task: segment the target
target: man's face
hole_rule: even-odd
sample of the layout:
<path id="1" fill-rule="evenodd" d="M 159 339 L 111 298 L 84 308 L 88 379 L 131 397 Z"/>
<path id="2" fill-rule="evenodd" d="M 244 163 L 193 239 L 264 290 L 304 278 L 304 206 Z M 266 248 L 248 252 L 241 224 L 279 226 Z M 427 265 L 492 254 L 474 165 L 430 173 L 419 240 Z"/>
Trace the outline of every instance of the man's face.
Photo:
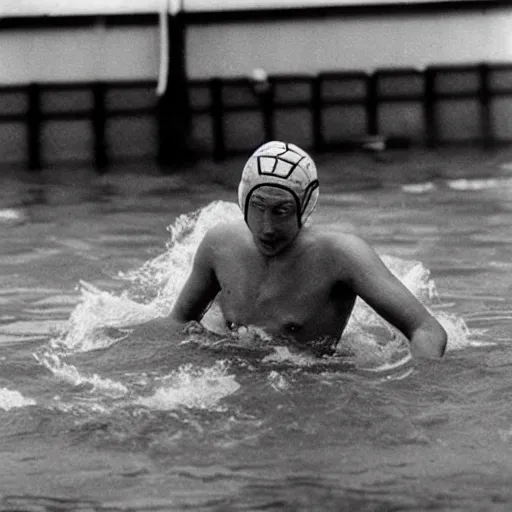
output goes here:
<path id="1" fill-rule="evenodd" d="M 252 233 L 257 248 L 264 256 L 274 256 L 291 244 L 297 235 L 300 229 L 298 221 L 297 206 L 295 199 L 291 192 L 270 186 L 264 186 L 257 189 L 250 197 L 247 214 L 247 224 Z"/>

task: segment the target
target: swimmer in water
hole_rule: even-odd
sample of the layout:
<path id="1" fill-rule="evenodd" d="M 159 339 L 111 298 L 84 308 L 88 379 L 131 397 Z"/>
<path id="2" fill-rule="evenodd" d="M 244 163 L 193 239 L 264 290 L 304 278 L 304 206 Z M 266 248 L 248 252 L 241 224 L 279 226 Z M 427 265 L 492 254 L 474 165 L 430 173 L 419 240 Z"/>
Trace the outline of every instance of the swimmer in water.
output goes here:
<path id="1" fill-rule="evenodd" d="M 162 327 L 176 328 L 192 321 L 200 321 L 213 300 L 217 298 L 228 329 L 235 330 L 241 327 L 254 326 L 275 337 L 288 339 L 301 346 L 311 347 L 317 355 L 332 353 L 344 330 L 358 296 L 409 339 L 412 355 L 434 359 L 443 357 L 447 340 L 446 332 L 440 324 L 400 281 L 394 276 L 371 247 L 360 238 L 352 234 L 330 233 L 306 223 L 318 200 L 319 186 L 315 164 L 310 156 L 294 144 L 275 141 L 264 144 L 255 151 L 244 167 L 238 191 L 238 202 L 244 216 L 244 220 L 216 225 L 206 233 L 197 250 L 191 272 L 169 316 L 158 321 Z"/>

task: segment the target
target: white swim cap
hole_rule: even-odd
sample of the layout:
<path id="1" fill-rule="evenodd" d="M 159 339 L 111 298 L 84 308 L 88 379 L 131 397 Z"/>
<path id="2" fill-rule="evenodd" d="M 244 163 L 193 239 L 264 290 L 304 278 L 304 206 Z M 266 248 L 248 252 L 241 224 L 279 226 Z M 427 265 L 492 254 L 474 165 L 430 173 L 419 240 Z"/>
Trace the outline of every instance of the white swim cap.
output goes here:
<path id="1" fill-rule="evenodd" d="M 316 167 L 311 157 L 304 151 L 294 144 L 277 141 L 273 141 L 264 144 L 255 151 L 248 160 L 243 170 L 238 190 L 238 199 L 239 205 L 243 212 L 246 222 L 250 196 L 257 189 L 263 186 L 271 186 L 290 191 L 296 200 L 299 226 L 302 226 L 314 209 L 318 200 L 319 186 Z"/>

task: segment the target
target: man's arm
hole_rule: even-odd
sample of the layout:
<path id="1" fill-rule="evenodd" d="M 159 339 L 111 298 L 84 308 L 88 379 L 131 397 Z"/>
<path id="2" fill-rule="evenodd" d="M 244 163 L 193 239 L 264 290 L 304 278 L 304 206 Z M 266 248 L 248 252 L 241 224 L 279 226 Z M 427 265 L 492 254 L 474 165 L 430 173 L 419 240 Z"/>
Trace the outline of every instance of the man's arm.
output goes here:
<path id="1" fill-rule="evenodd" d="M 413 294 L 391 272 L 376 253 L 366 242 L 355 236 L 350 235 L 342 241 L 342 254 L 343 274 L 355 293 L 359 296 L 381 316 L 400 331 L 410 340 L 412 355 L 429 358 L 441 358 L 445 351 L 447 340 L 447 335 L 444 329 Z"/>
<path id="2" fill-rule="evenodd" d="M 214 266 L 215 247 L 216 243 L 215 239 L 214 232 L 210 231 L 204 237 L 199 246 L 195 255 L 192 270 L 185 283 L 175 303 L 170 315 L 172 320 L 183 324 L 193 320 L 200 321 L 205 312 L 220 290 L 220 286 L 216 277 Z"/>
<path id="3" fill-rule="evenodd" d="M 144 336 L 146 338 L 160 338 L 168 336 L 170 332 L 181 331 L 186 323 L 194 320 L 200 321 L 204 313 L 219 291 L 220 287 L 216 278 L 213 265 L 215 243 L 211 233 L 207 233 L 200 244 L 195 255 L 192 269 L 176 301 L 170 314 L 165 317 L 157 318 L 136 327 L 132 334 Z"/>

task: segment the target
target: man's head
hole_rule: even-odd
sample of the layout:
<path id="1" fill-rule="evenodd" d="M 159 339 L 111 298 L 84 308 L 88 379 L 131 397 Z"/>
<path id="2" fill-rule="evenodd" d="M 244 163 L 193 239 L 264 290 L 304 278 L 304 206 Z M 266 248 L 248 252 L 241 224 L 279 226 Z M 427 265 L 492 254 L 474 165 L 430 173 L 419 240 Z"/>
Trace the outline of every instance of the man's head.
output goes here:
<path id="1" fill-rule="evenodd" d="M 259 249 L 266 255 L 276 254 L 293 241 L 298 232 L 315 207 L 318 199 L 318 185 L 316 166 L 308 154 L 293 144 L 275 141 L 265 144 L 256 150 L 245 165 L 238 191 L 239 204 L 244 214 L 245 219 L 254 236 Z"/>
<path id="2" fill-rule="evenodd" d="M 316 167 L 311 157 L 304 151 L 294 144 L 276 141 L 272 141 L 261 146 L 249 158 L 243 170 L 238 190 L 239 205 L 247 222 L 247 211 L 250 198 L 255 191 L 262 187 L 268 190 L 272 187 L 290 192 L 297 204 L 297 217 L 299 228 L 303 225 L 315 207 L 318 199 L 319 186 Z"/>

